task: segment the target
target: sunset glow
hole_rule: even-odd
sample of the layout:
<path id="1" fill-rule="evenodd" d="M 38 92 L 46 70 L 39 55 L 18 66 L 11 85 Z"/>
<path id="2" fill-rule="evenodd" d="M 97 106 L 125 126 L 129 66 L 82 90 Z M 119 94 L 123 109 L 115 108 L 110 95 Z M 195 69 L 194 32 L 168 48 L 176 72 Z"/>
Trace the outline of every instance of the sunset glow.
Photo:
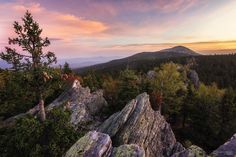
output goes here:
<path id="1" fill-rule="evenodd" d="M 125 56 L 144 51 L 155 51 L 177 45 L 182 45 L 190 48 L 203 54 L 228 53 L 236 52 L 236 0 L 216 0 L 212 1 L 192 0 L 149 0 L 145 1 L 141 0 L 122 0 L 118 1 L 114 0 L 103 0 L 99 1 L 95 0 L 33 0 L 0 0 L 0 49 L 2 52 L 7 44 L 7 38 L 14 35 L 12 25 L 14 20 L 20 21 L 26 10 L 30 11 L 43 29 L 43 35 L 49 37 L 52 42 L 50 49 L 56 53 L 59 58 L 87 57 L 90 56 Z"/>

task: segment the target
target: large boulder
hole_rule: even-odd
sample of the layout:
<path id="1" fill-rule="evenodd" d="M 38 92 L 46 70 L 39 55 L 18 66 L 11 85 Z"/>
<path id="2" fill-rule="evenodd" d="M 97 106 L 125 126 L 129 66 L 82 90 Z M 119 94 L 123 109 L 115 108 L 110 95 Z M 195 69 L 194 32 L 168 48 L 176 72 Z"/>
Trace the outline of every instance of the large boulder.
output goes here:
<path id="1" fill-rule="evenodd" d="M 123 145 L 116 148 L 112 148 L 112 142 L 108 134 L 100 133 L 95 131 L 91 131 L 81 138 L 66 152 L 65 157 L 145 157 L 143 149 L 137 145 L 131 144 L 133 145 Z"/>
<path id="2" fill-rule="evenodd" d="M 128 103 L 123 110 L 119 112 L 114 114 L 105 121 L 97 130 L 100 132 L 108 134 L 112 138 L 114 146 L 119 146 L 125 144 L 136 144 L 143 147 L 146 156 L 151 157 L 171 156 L 174 152 L 173 151 L 177 143 L 173 132 L 169 124 L 165 120 L 163 116 L 161 115 L 159 111 L 154 111 L 151 107 L 149 100 L 149 96 L 145 93 L 138 96 L 133 100 Z"/>
<path id="3" fill-rule="evenodd" d="M 236 134 L 234 134 L 232 138 L 224 144 L 222 145 L 214 151 L 212 152 L 211 156 L 216 157 L 235 157 L 236 155 Z"/>
<path id="4" fill-rule="evenodd" d="M 111 154 L 112 148 L 112 143 L 110 138 L 108 135 L 94 131 L 90 131 L 92 132 L 89 132 L 84 136 L 77 141 L 70 149 L 66 152 L 65 157 L 107 157 Z"/>
<path id="5" fill-rule="evenodd" d="M 187 149 L 184 150 L 180 152 L 178 152 L 172 155 L 171 157 L 207 157 L 207 155 L 205 151 L 201 148 L 197 146 L 193 145 L 191 146 Z"/>

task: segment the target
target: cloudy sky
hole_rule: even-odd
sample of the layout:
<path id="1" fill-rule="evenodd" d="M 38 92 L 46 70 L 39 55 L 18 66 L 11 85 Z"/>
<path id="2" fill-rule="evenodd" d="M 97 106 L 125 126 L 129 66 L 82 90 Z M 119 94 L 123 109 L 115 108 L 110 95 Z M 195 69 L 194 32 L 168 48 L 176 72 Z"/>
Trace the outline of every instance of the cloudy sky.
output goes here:
<path id="1" fill-rule="evenodd" d="M 234 52 L 236 48 L 236 0 L 49 0 L 0 0 L 0 50 L 4 50 L 4 46 L 6 46 L 8 37 L 14 36 L 14 32 L 12 28 L 13 21 L 20 21 L 26 10 L 30 11 L 43 29 L 43 35 L 47 36 L 51 39 L 52 43 L 49 49 L 55 52 L 59 58 L 87 57 L 94 56 L 124 56 L 143 51 L 155 51 L 177 45 L 183 45 L 205 54 L 214 53 Z"/>

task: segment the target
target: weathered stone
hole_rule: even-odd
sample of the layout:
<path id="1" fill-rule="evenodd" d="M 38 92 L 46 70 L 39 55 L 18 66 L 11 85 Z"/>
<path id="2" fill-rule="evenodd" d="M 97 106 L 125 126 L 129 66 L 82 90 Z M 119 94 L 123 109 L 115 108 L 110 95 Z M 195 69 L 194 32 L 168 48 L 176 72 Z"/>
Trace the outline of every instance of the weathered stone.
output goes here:
<path id="1" fill-rule="evenodd" d="M 175 137 L 169 125 L 161 115 L 159 111 L 154 111 L 151 107 L 149 100 L 149 96 L 145 93 L 138 96 L 127 105 L 125 107 L 122 111 L 116 113 L 106 120 L 98 129 L 99 132 L 102 132 L 110 135 L 113 140 L 114 146 L 119 146 L 125 144 L 136 144 L 144 148 L 146 156 L 151 157 L 162 156 L 166 156 L 171 153 L 176 143 Z"/>
<path id="2" fill-rule="evenodd" d="M 155 78 L 157 74 L 154 70 L 151 70 L 147 72 L 147 78 L 151 80 Z"/>
<path id="3" fill-rule="evenodd" d="M 172 149 L 168 152 L 167 151 L 168 155 L 167 153 L 166 156 L 170 156 L 175 153 L 178 152 L 184 151 L 185 149 L 181 143 L 177 142 L 176 142 Z"/>
<path id="4" fill-rule="evenodd" d="M 112 149 L 112 142 L 109 136 L 105 134 L 94 131 L 91 131 L 81 138 L 66 152 L 65 157 L 109 157 L 111 153 Z"/>
<path id="5" fill-rule="evenodd" d="M 195 89 L 198 89 L 200 85 L 200 82 L 198 74 L 195 70 L 191 70 L 188 72 L 188 76 L 191 81 L 193 84 Z"/>
<path id="6" fill-rule="evenodd" d="M 48 111 L 56 107 L 63 106 L 72 111 L 71 118 L 71 122 L 74 126 L 79 127 L 77 126 L 84 128 L 82 129 L 92 130 L 97 127 L 100 123 L 100 119 L 96 115 L 101 113 L 103 109 L 107 106 L 107 103 L 103 96 L 103 91 L 101 90 L 91 93 L 89 88 L 85 88 L 81 86 L 79 81 L 75 80 L 71 88 L 63 93 L 54 101 L 49 105 L 47 106 L 46 110 Z"/>
<path id="7" fill-rule="evenodd" d="M 176 153 L 170 157 L 207 157 L 207 155 L 205 151 L 201 148 L 197 146 L 193 145 L 187 149 L 184 150 L 180 152 Z"/>
<path id="8" fill-rule="evenodd" d="M 214 151 L 212 152 L 211 156 L 216 157 L 235 157 L 236 155 L 236 134 L 234 134 L 232 138 L 224 144 L 222 145 Z"/>
<path id="9" fill-rule="evenodd" d="M 145 157 L 145 150 L 144 152 L 143 148 L 139 147 L 138 145 L 132 144 L 129 145 L 125 144 L 127 145 L 122 145 L 118 147 L 115 147 L 112 152 L 111 157 Z"/>
<path id="10" fill-rule="evenodd" d="M 91 131 L 81 138 L 66 152 L 65 157 L 145 157 L 145 154 L 143 148 L 139 147 L 140 146 L 134 144 L 128 145 L 122 145 L 116 148 L 112 148 L 112 142 L 109 136 L 109 135 L 101 133 L 95 131 Z"/>

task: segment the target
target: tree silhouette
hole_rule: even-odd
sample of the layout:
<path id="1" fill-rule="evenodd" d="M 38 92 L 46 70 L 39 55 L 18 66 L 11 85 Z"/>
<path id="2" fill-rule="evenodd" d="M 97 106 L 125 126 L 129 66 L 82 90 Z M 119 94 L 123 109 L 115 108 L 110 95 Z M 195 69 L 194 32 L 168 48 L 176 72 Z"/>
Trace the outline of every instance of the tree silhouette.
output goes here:
<path id="1" fill-rule="evenodd" d="M 11 70 L 18 71 L 22 71 L 26 72 L 29 76 L 29 82 L 32 86 L 33 90 L 35 91 L 39 101 L 38 105 L 40 113 L 40 117 L 43 122 L 46 118 L 44 107 L 44 92 L 47 81 L 53 78 L 50 74 L 50 65 L 56 62 L 56 57 L 54 53 L 50 52 L 44 53 L 42 48 L 49 46 L 50 42 L 48 38 L 41 38 L 42 30 L 37 22 L 33 18 L 33 17 L 29 11 L 27 11 L 22 19 L 23 25 L 15 21 L 13 25 L 17 37 L 13 38 L 9 38 L 9 45 L 15 45 L 19 47 L 22 51 L 20 54 L 15 48 L 6 47 L 6 52 L 2 52 L 0 55 L 1 58 L 10 64 L 12 64 Z"/>

